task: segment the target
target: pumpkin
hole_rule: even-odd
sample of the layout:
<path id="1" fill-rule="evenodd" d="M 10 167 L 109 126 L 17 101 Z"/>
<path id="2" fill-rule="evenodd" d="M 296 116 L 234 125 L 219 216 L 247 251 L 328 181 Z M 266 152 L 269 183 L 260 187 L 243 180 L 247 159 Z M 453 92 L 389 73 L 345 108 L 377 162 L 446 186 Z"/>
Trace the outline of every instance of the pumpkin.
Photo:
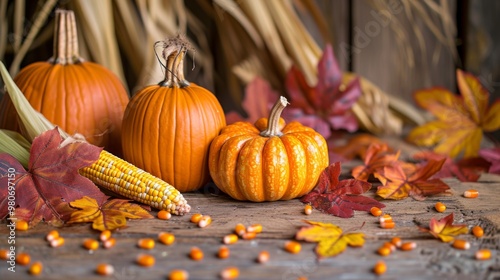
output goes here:
<path id="1" fill-rule="evenodd" d="M 185 80 L 183 70 L 183 59 L 187 51 L 191 48 L 182 35 L 162 41 L 164 47 L 163 56 L 166 62 L 164 80 L 158 84 L 148 86 L 135 93 L 126 109 L 123 121 L 122 143 L 126 160 L 173 185 L 181 192 L 186 192 L 198 189 L 209 181 L 208 156 L 210 143 L 219 133 L 226 124 L 224 112 L 215 95 L 205 88 Z"/>
<path id="2" fill-rule="evenodd" d="M 219 188 L 233 198 L 239 200 L 247 200 L 256 202 L 282 200 L 287 200 L 302 196 L 314 188 L 322 171 L 327 167 L 329 162 L 327 144 L 324 138 L 314 130 L 295 121 L 286 124 L 280 116 L 287 103 L 286 98 L 281 97 L 272 108 L 269 119 L 260 119 L 253 125 L 247 122 L 238 122 L 227 126 L 213 141 L 210 149 L 209 160 L 209 169 L 213 180 Z"/>
<path id="3" fill-rule="evenodd" d="M 34 109 L 40 112 L 50 121 L 70 134 L 78 133 L 83 135 L 87 141 L 95 145 L 103 146 L 111 152 L 117 154 L 121 154 L 121 125 L 124 111 L 129 99 L 127 91 L 117 76 L 101 65 L 83 60 L 79 55 L 74 12 L 65 10 L 57 10 L 54 43 L 54 53 L 52 58 L 48 61 L 33 63 L 23 68 L 16 76 L 14 80 Z M 0 106 L 2 114 L 0 123 L 3 128 L 20 131 L 17 114 L 8 95 L 5 95 Z"/>

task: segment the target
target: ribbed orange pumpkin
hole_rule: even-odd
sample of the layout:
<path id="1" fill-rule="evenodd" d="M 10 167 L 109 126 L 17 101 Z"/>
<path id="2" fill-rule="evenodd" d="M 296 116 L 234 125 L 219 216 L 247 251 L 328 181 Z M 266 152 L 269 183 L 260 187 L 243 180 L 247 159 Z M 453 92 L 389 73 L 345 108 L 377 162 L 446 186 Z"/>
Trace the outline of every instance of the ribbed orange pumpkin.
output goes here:
<path id="1" fill-rule="evenodd" d="M 166 61 L 165 79 L 157 85 L 148 86 L 140 90 L 134 95 L 126 109 L 123 121 L 122 141 L 124 153 L 124 158 L 128 161 L 173 185 L 181 192 L 186 192 L 195 190 L 207 183 L 210 178 L 208 168 L 208 155 L 210 143 L 226 124 L 223 109 L 215 96 L 208 90 L 184 79 L 183 66 L 183 59 L 186 52 L 190 47 L 183 37 L 178 36 L 164 41 L 163 57 Z"/>
<path id="2" fill-rule="evenodd" d="M 210 148 L 209 165 L 210 173 L 215 183 L 221 190 L 237 200 L 248 200 L 257 202 L 281 200 L 287 200 L 302 196 L 312 190 L 316 184 L 320 174 L 328 165 L 328 152 L 326 140 L 316 131 L 297 122 L 292 122 L 286 125 L 280 115 L 287 104 L 286 98 L 281 97 L 274 106 L 271 111 L 269 119 L 260 119 L 253 125 L 246 122 L 238 122 L 228 126 L 222 130 L 219 136 L 214 139 Z"/>
<path id="3" fill-rule="evenodd" d="M 85 61 L 79 56 L 75 18 L 73 11 L 61 10 L 56 10 L 56 24 L 54 38 L 54 56 L 47 62 L 38 62 L 28 65 L 20 71 L 14 80 L 34 108 L 45 116 L 48 120 L 57 125 L 70 134 L 79 133 L 86 137 L 87 141 L 95 145 L 104 146 L 112 153 L 121 154 L 121 126 L 123 114 L 129 99 L 128 94 L 118 77 L 109 70 L 98 64 Z M 3 128 L 20 131 L 16 113 L 9 96 L 5 95 L 0 106 L 2 114 L 0 123 Z"/>

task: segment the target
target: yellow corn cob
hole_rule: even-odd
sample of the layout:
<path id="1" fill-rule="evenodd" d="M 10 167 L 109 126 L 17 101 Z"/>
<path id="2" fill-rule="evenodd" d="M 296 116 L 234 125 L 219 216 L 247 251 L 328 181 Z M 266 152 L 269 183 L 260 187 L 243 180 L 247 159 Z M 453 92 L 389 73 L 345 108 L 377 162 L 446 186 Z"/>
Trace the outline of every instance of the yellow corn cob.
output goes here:
<path id="1" fill-rule="evenodd" d="M 173 214 L 182 215 L 189 212 L 191 207 L 187 203 L 185 199 L 179 191 L 169 184 L 145 171 L 119 158 L 104 150 L 100 154 L 99 159 L 91 166 L 80 169 L 80 174 L 91 180 L 96 184 L 118 194 L 161 210 L 166 210 Z"/>

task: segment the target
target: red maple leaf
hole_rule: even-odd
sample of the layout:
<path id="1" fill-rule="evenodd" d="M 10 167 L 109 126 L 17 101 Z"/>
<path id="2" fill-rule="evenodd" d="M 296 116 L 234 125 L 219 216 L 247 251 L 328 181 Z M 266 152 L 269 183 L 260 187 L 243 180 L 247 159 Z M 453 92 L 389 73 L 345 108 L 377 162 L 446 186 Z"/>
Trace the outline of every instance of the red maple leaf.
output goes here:
<path id="1" fill-rule="evenodd" d="M 317 186 L 300 200 L 304 203 L 310 203 L 314 208 L 327 213 L 344 218 L 348 218 L 354 216 L 354 210 L 365 211 L 369 211 L 374 206 L 381 208 L 385 207 L 385 205 L 372 198 L 360 195 L 371 189 L 370 183 L 354 179 L 350 179 L 339 181 L 339 177 L 341 172 L 341 164 L 338 162 L 332 164 L 321 173 Z"/>
<path id="2" fill-rule="evenodd" d="M 364 165 L 357 166 L 352 169 L 351 175 L 356 179 L 364 181 L 367 181 L 372 174 L 376 175 L 377 172 L 381 170 L 386 166 L 389 166 L 398 160 L 400 152 L 393 153 L 387 145 L 388 144 L 382 143 L 383 144 L 374 143 L 369 146 L 365 154 L 364 161 Z"/>
<path id="3" fill-rule="evenodd" d="M 78 169 L 90 165 L 99 158 L 101 148 L 82 142 L 76 142 L 61 146 L 62 139 L 57 128 L 43 133 L 34 139 L 31 149 L 27 172 L 15 158 L 8 154 L 0 154 L 0 220 L 9 215 L 29 222 L 30 226 L 34 226 L 43 219 L 47 222 L 58 224 L 69 219 L 72 211 L 68 203 L 84 196 L 89 196 L 99 200 L 106 196 L 89 180 L 78 173 Z M 10 185 L 16 189 L 9 189 Z"/>
<path id="4" fill-rule="evenodd" d="M 304 76 L 296 66 L 292 66 L 287 75 L 286 86 L 290 99 L 290 106 L 284 113 L 284 119 L 293 119 L 303 124 L 313 128 L 328 139 L 331 134 L 331 130 L 345 129 L 350 132 L 358 130 L 358 123 L 351 109 L 354 104 L 361 95 L 361 89 L 358 77 L 346 85 L 342 85 L 342 73 L 335 58 L 331 45 L 327 45 L 318 64 L 318 82 L 316 86 L 312 87 L 308 85 Z"/>
<path id="5" fill-rule="evenodd" d="M 487 171 L 490 165 L 485 159 L 479 157 L 465 158 L 458 160 L 454 160 L 446 155 L 438 154 L 432 151 L 423 151 L 414 155 L 413 158 L 420 160 L 439 160 L 446 159 L 441 169 L 430 178 L 435 179 L 455 177 L 463 182 L 476 182 L 479 178 L 481 173 Z"/>
<path id="6" fill-rule="evenodd" d="M 489 173 L 500 174 L 500 147 L 495 147 L 497 148 L 486 149 L 480 150 L 479 153 L 480 156 L 491 164 L 488 171 Z"/>
<path id="7" fill-rule="evenodd" d="M 445 160 L 443 159 L 438 161 L 434 160 L 429 160 L 426 165 L 415 168 L 404 168 L 403 165 L 397 163 L 383 168 L 384 169 L 374 175 L 381 181 L 382 185 L 378 187 L 377 194 L 385 199 L 403 199 L 410 196 L 417 200 L 424 200 L 426 196 L 442 193 L 449 189 L 449 186 L 439 179 L 428 179 L 440 170 Z"/>

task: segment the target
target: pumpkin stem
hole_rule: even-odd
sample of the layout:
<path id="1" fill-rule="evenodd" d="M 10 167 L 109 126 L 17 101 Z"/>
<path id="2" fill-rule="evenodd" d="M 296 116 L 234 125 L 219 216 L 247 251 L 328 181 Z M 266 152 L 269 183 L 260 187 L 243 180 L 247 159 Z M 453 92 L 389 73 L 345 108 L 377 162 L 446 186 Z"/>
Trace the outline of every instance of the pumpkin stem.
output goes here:
<path id="1" fill-rule="evenodd" d="M 281 96 L 274 105 L 271 110 L 270 115 L 268 119 L 268 124 L 267 128 L 260 133 L 261 136 L 266 137 L 279 136 L 283 135 L 283 134 L 280 129 L 279 122 L 281 115 L 281 114 L 284 109 L 289 103 L 288 103 L 286 98 L 282 96 Z"/>
<path id="2" fill-rule="evenodd" d="M 74 12 L 69 10 L 57 9 L 56 12 L 55 37 L 54 40 L 54 54 L 49 60 L 50 63 L 66 65 L 67 64 L 71 64 L 80 63 L 84 61 L 79 55 L 77 32 L 76 22 Z"/>
<path id="3" fill-rule="evenodd" d="M 185 38 L 185 37 L 179 34 L 178 36 L 162 41 L 164 49 L 162 53 L 163 58 L 166 60 L 165 73 L 165 79 L 158 85 L 169 87 L 185 87 L 191 84 L 185 79 L 184 75 L 183 64 L 183 60 L 188 50 L 193 49 L 189 43 Z"/>

